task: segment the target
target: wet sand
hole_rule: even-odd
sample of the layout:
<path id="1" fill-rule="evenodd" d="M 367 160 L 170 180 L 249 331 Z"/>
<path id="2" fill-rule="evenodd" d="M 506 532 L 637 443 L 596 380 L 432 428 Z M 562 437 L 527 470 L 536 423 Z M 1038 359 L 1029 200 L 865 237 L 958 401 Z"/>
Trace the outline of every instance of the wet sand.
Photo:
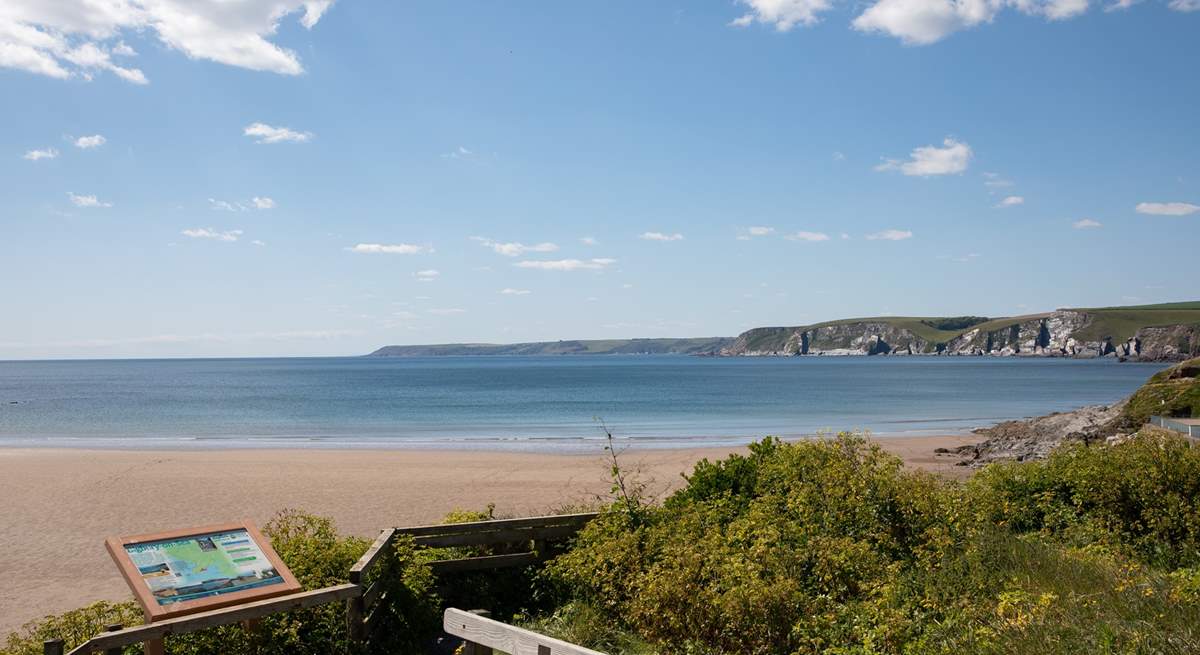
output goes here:
<path id="1" fill-rule="evenodd" d="M 0 638 L 27 621 L 97 601 L 129 599 L 130 594 L 104 549 L 103 538 L 250 518 L 261 525 L 282 508 L 297 508 L 334 518 L 342 532 L 373 537 L 383 527 L 435 523 L 453 509 L 481 509 L 495 502 L 497 516 L 536 515 L 567 505 L 591 503 L 608 490 L 607 466 L 601 454 L 571 455 L 465 451 L 367 450 L 295 450 L 149 451 L 33 449 L 0 449 L 0 580 Z M 720 458 L 738 448 L 631 450 L 621 455 L 626 466 L 638 469 L 652 494 L 665 495 L 682 484 L 682 476 L 699 458 Z M 974 436 L 882 437 L 877 441 L 910 465 L 961 478 L 968 472 L 951 457 L 936 455 L 933 449 L 977 442 Z"/>

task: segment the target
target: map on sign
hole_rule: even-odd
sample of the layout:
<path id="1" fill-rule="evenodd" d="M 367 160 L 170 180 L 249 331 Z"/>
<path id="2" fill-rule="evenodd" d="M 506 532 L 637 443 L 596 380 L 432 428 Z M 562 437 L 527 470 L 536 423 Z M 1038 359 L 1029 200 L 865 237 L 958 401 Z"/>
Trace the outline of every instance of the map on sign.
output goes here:
<path id="1" fill-rule="evenodd" d="M 285 583 L 284 579 L 246 529 L 229 530 L 150 542 L 126 544 L 124 548 L 150 592 L 160 606 L 260 587 Z"/>

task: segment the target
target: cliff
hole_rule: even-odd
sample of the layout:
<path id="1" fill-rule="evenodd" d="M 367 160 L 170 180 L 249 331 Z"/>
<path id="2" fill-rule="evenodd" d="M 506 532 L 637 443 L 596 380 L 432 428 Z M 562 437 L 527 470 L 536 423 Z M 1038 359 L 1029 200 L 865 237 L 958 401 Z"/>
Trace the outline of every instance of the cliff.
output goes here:
<path id="1" fill-rule="evenodd" d="M 885 317 L 841 320 L 805 326 L 756 328 L 743 333 L 720 353 L 727 356 L 866 355 L 910 355 L 917 354 L 1092 357 L 1111 356 L 1149 361 L 1176 361 L 1200 354 L 1200 303 L 1173 303 L 1147 306 L 1085 309 L 1063 309 L 1041 314 L 996 319 L 968 316 L 947 318 Z"/>

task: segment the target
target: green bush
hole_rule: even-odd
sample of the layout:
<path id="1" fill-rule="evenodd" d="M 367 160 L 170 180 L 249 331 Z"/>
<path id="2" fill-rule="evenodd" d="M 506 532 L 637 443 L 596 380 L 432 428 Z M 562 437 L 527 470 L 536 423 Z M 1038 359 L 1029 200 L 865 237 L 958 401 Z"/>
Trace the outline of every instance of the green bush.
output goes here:
<path id="1" fill-rule="evenodd" d="M 752 446 L 748 455 L 698 463 L 685 486 L 660 507 L 644 507 L 635 520 L 620 501 L 581 531 L 573 548 L 550 564 L 543 577 L 560 595 L 561 609 L 533 624 L 612 652 L 715 653 L 947 653 L 1200 652 L 1200 574 L 1196 562 L 1200 457 L 1181 440 L 1140 439 L 1114 447 L 1074 448 L 1056 454 L 1047 462 L 992 466 L 964 485 L 903 469 L 901 462 L 860 437 L 843 434 L 834 439 L 789 444 L 769 439 Z"/>
<path id="2" fill-rule="evenodd" d="M 1036 532 L 1074 546 L 1103 546 L 1122 551 L 1144 562 L 1167 568 L 1200 565 L 1200 451 L 1185 439 L 1156 432 L 1148 432 L 1114 447 L 1086 447 L 1078 443 L 1065 446 L 1043 461 L 995 464 L 981 471 L 969 483 L 971 498 L 983 519 L 1018 532 Z"/>

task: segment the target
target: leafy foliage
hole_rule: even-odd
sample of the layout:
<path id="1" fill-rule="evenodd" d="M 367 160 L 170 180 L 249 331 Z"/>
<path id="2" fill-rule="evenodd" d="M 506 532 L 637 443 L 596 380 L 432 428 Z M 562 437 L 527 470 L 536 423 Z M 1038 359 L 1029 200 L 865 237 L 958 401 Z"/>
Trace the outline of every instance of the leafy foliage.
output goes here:
<path id="1" fill-rule="evenodd" d="M 901 468 L 901 463 L 861 437 L 844 434 L 834 439 L 788 444 L 770 438 L 753 446 L 748 455 L 698 463 L 684 488 L 635 524 L 626 511 L 608 511 L 583 530 L 574 548 L 551 563 L 544 576 L 569 599 L 544 627 L 609 646 L 643 639 L 662 653 L 955 653 L 1194 652 L 1200 645 L 1194 626 L 1200 617 L 1195 528 L 1200 522 L 1193 486 L 1200 483 L 1200 455 L 1180 440 L 1141 439 L 1115 447 L 1072 448 L 1044 462 L 992 467 L 965 486 Z M 608 631 L 594 625 L 596 615 L 609 617 Z"/>

